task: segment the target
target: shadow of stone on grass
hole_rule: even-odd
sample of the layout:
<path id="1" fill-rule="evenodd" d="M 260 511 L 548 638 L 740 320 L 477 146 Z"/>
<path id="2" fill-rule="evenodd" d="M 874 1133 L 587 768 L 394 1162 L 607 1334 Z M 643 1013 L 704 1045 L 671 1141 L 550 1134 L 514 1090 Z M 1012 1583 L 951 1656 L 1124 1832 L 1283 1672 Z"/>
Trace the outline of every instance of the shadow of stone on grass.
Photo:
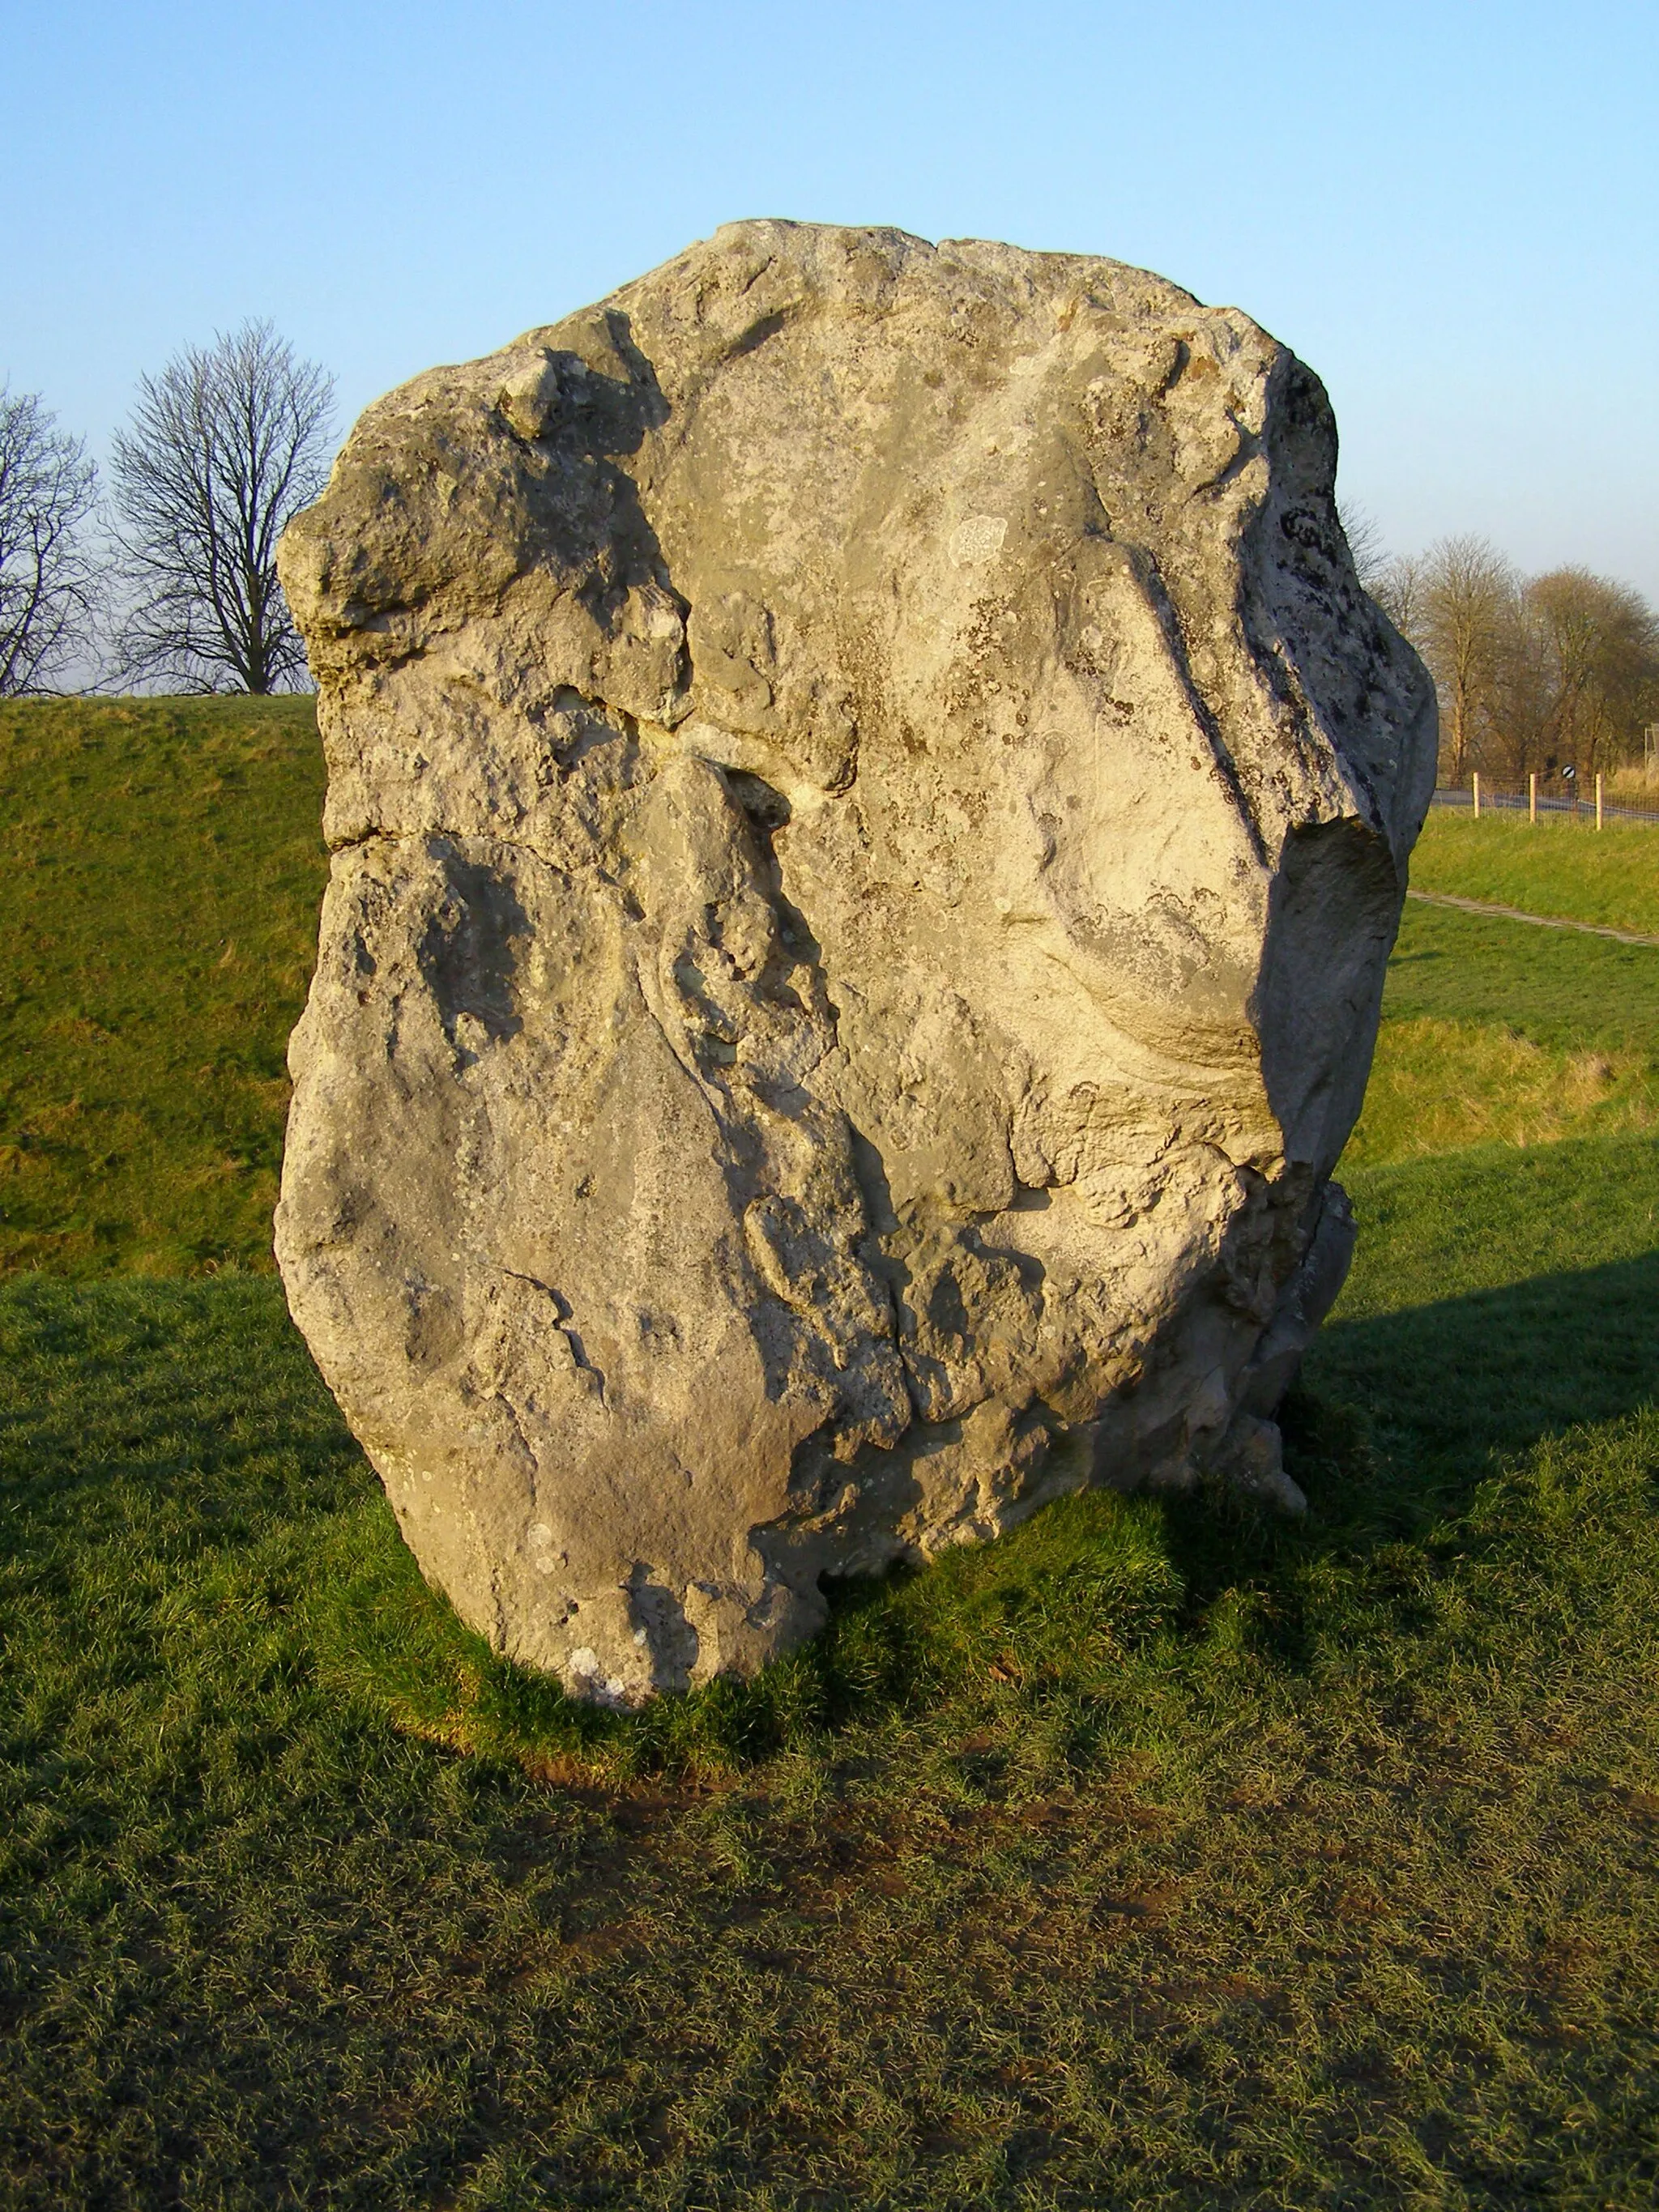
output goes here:
<path id="1" fill-rule="evenodd" d="M 1521 1450 L 1575 1425 L 1611 1420 L 1659 1401 L 1659 1251 L 1596 1267 L 1557 1272 L 1395 1312 L 1330 1322 L 1310 1356 L 1305 1374 L 1312 1392 L 1354 1405 L 1365 1414 L 1383 1451 L 1412 1462 L 1465 1461 L 1470 1486 L 1488 1471 L 1492 1454 Z"/>

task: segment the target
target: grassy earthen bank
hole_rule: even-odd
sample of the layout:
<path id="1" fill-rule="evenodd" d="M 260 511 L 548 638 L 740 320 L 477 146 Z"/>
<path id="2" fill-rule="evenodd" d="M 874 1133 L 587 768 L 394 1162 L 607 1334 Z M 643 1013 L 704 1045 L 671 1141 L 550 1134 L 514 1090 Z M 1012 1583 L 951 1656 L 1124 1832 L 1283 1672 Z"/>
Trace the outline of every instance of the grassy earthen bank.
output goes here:
<path id="1" fill-rule="evenodd" d="M 288 1091 L 284 1051 L 310 975 L 326 860 L 319 834 L 324 775 L 312 699 L 0 702 L 0 1272 L 169 1274 L 235 1266 L 270 1270 L 270 1233 Z"/>
<path id="2" fill-rule="evenodd" d="M 1516 907 L 1524 911 L 1650 934 L 1659 933 L 1659 863 L 1652 853 L 1653 824 L 1610 822 L 1597 834 L 1592 810 L 1580 815 L 1545 813 L 1534 823 L 1524 812 L 1487 808 L 1478 821 L 1470 814 L 1438 806 L 1431 811 L 1413 864 L 1413 882 L 1423 889 Z"/>

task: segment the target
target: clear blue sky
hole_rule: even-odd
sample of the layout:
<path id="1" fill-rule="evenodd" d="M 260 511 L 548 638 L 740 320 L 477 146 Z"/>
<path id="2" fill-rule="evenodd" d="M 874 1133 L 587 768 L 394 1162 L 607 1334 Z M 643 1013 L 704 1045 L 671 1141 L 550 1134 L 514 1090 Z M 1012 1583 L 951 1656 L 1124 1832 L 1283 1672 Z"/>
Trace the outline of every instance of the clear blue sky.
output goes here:
<path id="1" fill-rule="evenodd" d="M 1313 363 L 1331 389 L 1343 435 L 1342 495 L 1370 508 L 1396 550 L 1461 528 L 1485 532 L 1529 569 L 1578 560 L 1659 592 L 1659 3 L 1255 4 L 921 4 L 920 0 L 709 4 L 330 0 L 328 5 L 0 0 L 0 51 L 6 58 L 0 368 L 102 451 L 141 371 L 249 315 L 264 315 L 338 375 L 343 415 L 432 362 L 471 356 L 606 291 L 732 217 L 775 214 L 1103 253 L 1156 268 L 1210 301 L 1237 303 Z"/>

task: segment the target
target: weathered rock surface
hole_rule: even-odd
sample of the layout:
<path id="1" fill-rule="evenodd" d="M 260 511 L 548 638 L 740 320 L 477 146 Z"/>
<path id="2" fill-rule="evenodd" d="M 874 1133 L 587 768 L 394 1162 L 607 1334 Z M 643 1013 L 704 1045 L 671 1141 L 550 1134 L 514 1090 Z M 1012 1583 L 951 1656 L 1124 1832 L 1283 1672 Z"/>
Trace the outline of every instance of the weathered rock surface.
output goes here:
<path id="1" fill-rule="evenodd" d="M 1352 1218 L 1329 1174 L 1360 1103 L 1407 866 L 1434 775 L 1433 696 L 1419 664 L 1358 587 L 1333 506 L 1335 430 L 1317 380 L 1248 319 L 1115 263 L 865 230 L 736 224 L 599 305 L 473 364 L 426 374 L 367 411 L 320 501 L 288 532 L 282 573 L 320 686 L 334 861 L 315 982 L 291 1051 L 295 1088 L 276 1243 L 294 1312 L 428 1574 L 500 1648 L 612 1702 L 757 1666 L 822 1621 L 819 1580 L 991 1535 L 1079 1483 L 1188 1483 L 1206 1467 L 1291 1504 L 1271 1414 L 1347 1266 Z"/>

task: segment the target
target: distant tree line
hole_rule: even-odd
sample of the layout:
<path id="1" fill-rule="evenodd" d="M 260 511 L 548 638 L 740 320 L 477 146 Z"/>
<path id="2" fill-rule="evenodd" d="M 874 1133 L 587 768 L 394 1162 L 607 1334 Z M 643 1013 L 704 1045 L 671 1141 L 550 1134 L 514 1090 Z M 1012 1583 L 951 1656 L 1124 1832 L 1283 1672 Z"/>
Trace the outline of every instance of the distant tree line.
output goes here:
<path id="1" fill-rule="evenodd" d="M 1464 534 L 1443 539 L 1421 556 L 1383 557 L 1366 518 L 1346 517 L 1361 580 L 1425 660 L 1436 684 L 1441 711 L 1441 780 L 1464 784 L 1473 771 L 1519 785 L 1534 773 L 1548 779 L 1570 768 L 1580 777 L 1646 765 L 1647 732 L 1659 724 L 1659 617 L 1633 586 L 1574 565 L 1528 578 L 1483 538 Z"/>
<path id="2" fill-rule="evenodd" d="M 109 685 L 268 693 L 305 683 L 305 654 L 276 577 L 276 545 L 289 520 L 320 494 L 332 450 L 333 380 L 317 364 L 300 359 L 267 322 L 250 322 L 209 346 L 180 352 L 156 375 L 142 377 L 130 422 L 114 438 L 106 491 L 82 442 L 62 429 L 39 395 L 0 389 L 0 695 Z"/>

